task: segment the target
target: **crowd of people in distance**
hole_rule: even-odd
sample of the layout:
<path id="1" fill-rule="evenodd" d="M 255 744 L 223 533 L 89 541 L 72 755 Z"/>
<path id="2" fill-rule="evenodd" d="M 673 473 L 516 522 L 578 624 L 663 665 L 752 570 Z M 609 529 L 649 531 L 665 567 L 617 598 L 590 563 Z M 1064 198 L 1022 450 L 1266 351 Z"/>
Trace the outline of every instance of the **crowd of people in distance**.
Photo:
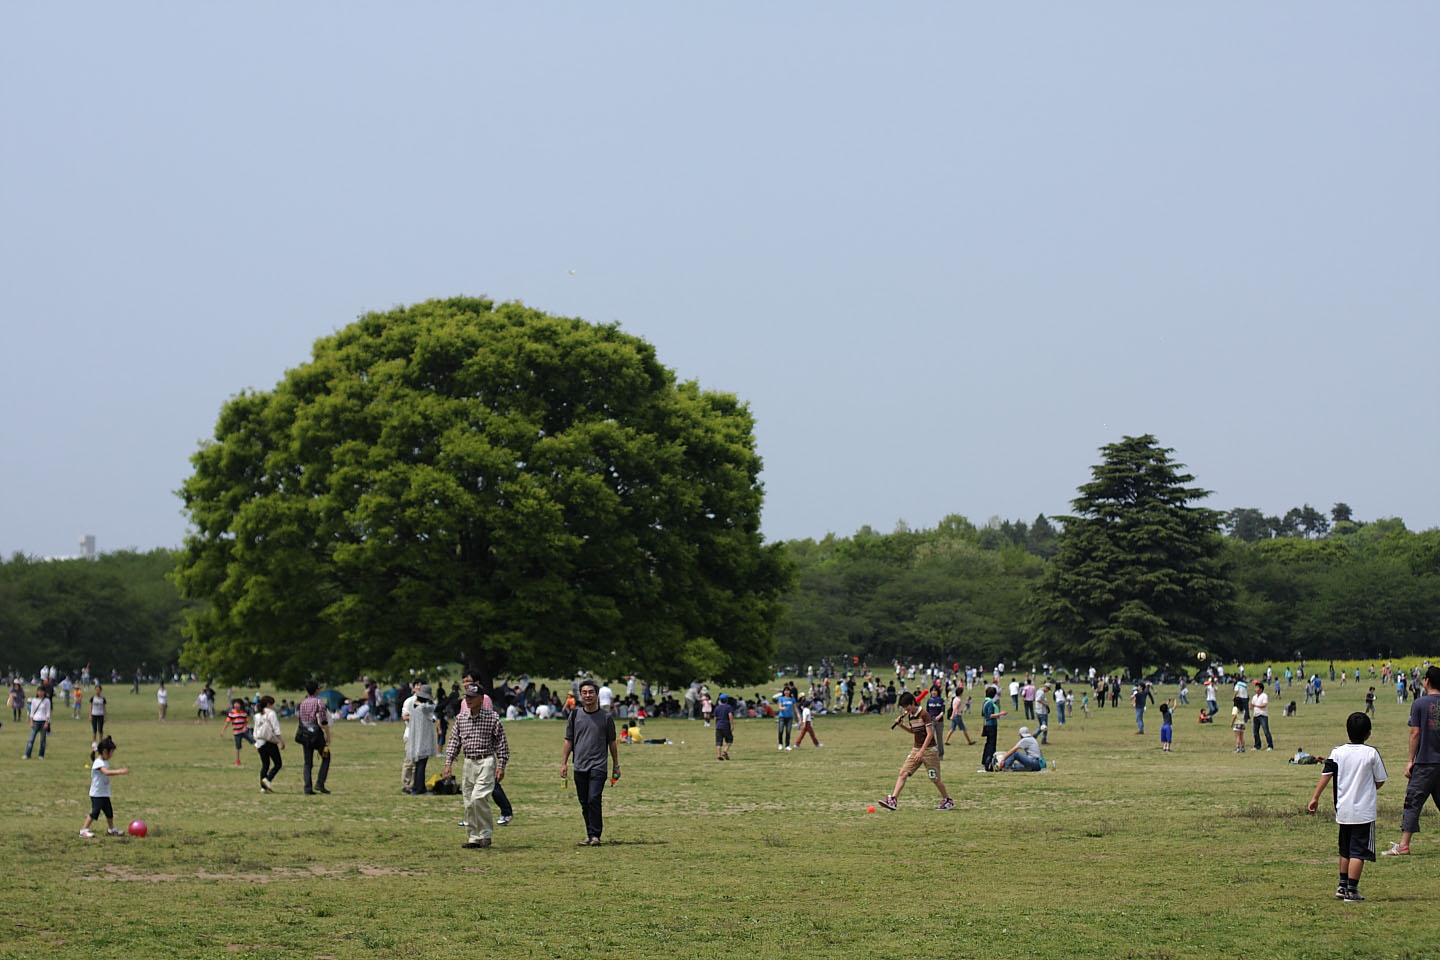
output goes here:
<path id="1" fill-rule="evenodd" d="M 1091 717 L 1091 693 L 1097 709 L 1116 708 L 1127 684 L 1137 735 L 1145 734 L 1146 711 L 1154 706 L 1160 716 L 1160 749 L 1171 753 L 1178 707 L 1189 705 L 1190 677 L 1077 674 L 1049 667 L 1006 675 L 1004 663 L 991 668 L 890 663 L 894 675 L 884 678 L 857 661 L 848 664 L 826 661 L 788 679 L 784 670 L 775 672 L 781 687 L 772 695 L 713 692 L 701 679 L 673 692 L 632 676 L 612 683 L 576 676 L 565 692 L 523 677 L 501 681 L 490 695 L 469 669 L 450 689 L 421 677 L 387 689 L 363 677 L 364 694 L 352 701 L 311 681 L 298 704 L 266 695 L 236 696 L 233 687 L 223 702 L 206 682 L 195 697 L 195 723 L 207 723 L 223 708 L 221 735 L 233 740 L 235 766 L 241 766 L 247 743 L 259 752 L 261 793 L 272 793 L 287 744 L 279 719 L 295 718 L 293 741 L 303 749 L 303 793 L 326 795 L 333 727 L 340 721 L 403 723 L 402 794 L 460 793 L 465 810 L 466 849 L 491 847 L 495 830 L 515 817 L 502 783 L 510 753 L 503 722 L 555 719 L 564 723 L 561 775 L 572 773 L 586 831 L 580 846 L 599 845 L 603 832 L 602 790 L 620 777 L 619 744 L 668 744 L 641 732 L 648 717 L 689 718 L 714 729 L 717 762 L 730 760 L 740 718 L 774 719 L 777 750 L 791 751 L 809 741 L 818 750 L 817 719 L 828 714 L 895 714 L 891 727 L 911 739 L 894 785 L 878 804 L 895 811 L 909 779 L 923 769 L 940 796 L 939 811 L 955 807 L 940 770 L 946 748 L 959 732 L 968 746 L 981 743 L 980 773 L 1054 771 L 1056 764 L 1046 753 L 1053 716 L 1058 727 Z M 1363 864 L 1382 856 L 1407 856 L 1427 799 L 1440 808 L 1440 667 L 1425 663 L 1402 670 L 1387 661 L 1377 672 L 1380 686 L 1394 685 L 1398 704 L 1411 703 L 1406 795 L 1399 840 L 1378 855 L 1375 848 L 1376 793 L 1389 777 L 1379 753 L 1368 745 L 1377 698 L 1375 684 L 1364 693 L 1364 710 L 1351 713 L 1346 722 L 1348 742 L 1331 750 L 1307 809 L 1315 813 L 1326 786 L 1333 784 L 1339 837 L 1338 899 L 1357 901 Z M 91 807 L 79 834 L 93 839 L 104 816 L 108 835 L 118 835 L 111 798 L 111 778 L 131 773 L 112 762 L 118 746 L 105 729 L 110 710 L 104 685 L 85 668 L 77 678 L 48 666 L 27 683 L 10 671 L 8 704 L 12 720 L 29 722 L 23 759 L 45 758 L 57 702 L 77 720 L 88 715 L 91 733 Z M 1307 704 L 1327 696 L 1326 680 L 1300 663 L 1297 669 L 1267 667 L 1254 679 L 1217 663 L 1204 664 L 1192 680 L 1204 689 L 1200 723 L 1214 722 L 1223 691 L 1230 694 L 1234 753 L 1260 749 L 1273 750 L 1269 704 L 1299 681 Z M 1013 746 L 999 750 L 999 722 L 1013 711 L 1023 721 Z M 1330 684 L 1361 686 L 1361 670 L 1337 671 L 1329 666 Z M 158 721 L 167 721 L 168 691 L 163 677 L 157 686 Z M 966 719 L 979 695 L 979 739 L 972 738 Z M 1156 683 L 1177 683 L 1177 695 L 1157 702 Z M 432 757 L 444 757 L 444 772 L 426 775 Z M 1293 717 L 1298 705 L 1292 699 L 1281 714 Z M 1318 761 L 1298 750 L 1295 762 Z"/>

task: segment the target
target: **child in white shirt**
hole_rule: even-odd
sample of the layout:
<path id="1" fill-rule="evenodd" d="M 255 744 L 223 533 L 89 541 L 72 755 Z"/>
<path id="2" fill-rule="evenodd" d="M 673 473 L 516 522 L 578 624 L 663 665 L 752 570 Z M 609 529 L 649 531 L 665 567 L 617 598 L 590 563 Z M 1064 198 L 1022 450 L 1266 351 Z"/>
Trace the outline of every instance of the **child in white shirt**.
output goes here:
<path id="1" fill-rule="evenodd" d="M 1375 861 L 1375 831 L 1377 815 L 1377 791 L 1388 778 L 1378 750 L 1366 744 L 1372 729 L 1370 718 L 1363 711 L 1349 714 L 1346 725 L 1350 742 L 1334 748 L 1324 763 L 1323 771 L 1306 811 L 1313 814 L 1317 810 L 1320 796 L 1327 782 L 1334 783 L 1335 820 L 1339 826 L 1339 883 L 1334 897 L 1351 902 L 1364 901 L 1357 888 L 1365 861 Z"/>
<path id="2" fill-rule="evenodd" d="M 96 752 L 92 756 L 91 772 L 92 780 L 89 794 L 91 801 L 91 812 L 85 819 L 79 834 L 83 838 L 90 838 L 95 835 L 89 828 L 103 812 L 108 822 L 107 836 L 121 836 L 122 832 L 115 827 L 111 795 L 110 777 L 128 774 L 128 768 L 113 768 L 109 766 L 109 761 L 116 748 L 112 738 L 107 736 L 97 744 Z"/>

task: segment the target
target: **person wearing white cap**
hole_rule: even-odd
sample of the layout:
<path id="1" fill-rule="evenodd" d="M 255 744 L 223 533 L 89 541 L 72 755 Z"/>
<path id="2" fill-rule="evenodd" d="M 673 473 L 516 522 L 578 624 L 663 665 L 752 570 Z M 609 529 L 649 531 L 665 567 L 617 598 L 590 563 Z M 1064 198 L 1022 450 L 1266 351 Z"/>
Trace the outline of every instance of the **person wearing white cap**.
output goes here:
<path id="1" fill-rule="evenodd" d="M 425 773 L 427 762 L 430 756 L 439 754 L 439 723 L 432 691 L 428 684 L 422 683 L 417 690 L 414 701 L 410 706 L 406 717 L 405 762 L 402 771 L 402 782 L 408 779 L 410 787 L 408 792 L 414 795 L 424 795 L 427 791 Z"/>
<path id="2" fill-rule="evenodd" d="M 1000 759 L 999 769 L 1023 772 L 1037 772 L 1045 765 L 1040 746 L 1027 726 L 1021 726 L 1018 731 L 1020 740 Z"/>

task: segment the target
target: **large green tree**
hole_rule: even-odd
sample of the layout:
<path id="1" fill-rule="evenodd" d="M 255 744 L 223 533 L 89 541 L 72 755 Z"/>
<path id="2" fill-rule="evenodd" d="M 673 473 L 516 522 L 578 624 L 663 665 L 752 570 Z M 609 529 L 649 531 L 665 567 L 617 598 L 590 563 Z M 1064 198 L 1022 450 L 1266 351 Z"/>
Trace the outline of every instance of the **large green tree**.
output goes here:
<path id="1" fill-rule="evenodd" d="M 1058 550 L 1039 583 L 1031 611 L 1035 634 L 1028 652 L 1032 658 L 1076 666 L 1122 664 L 1134 678 L 1148 665 L 1181 662 L 1226 630 L 1233 617 L 1233 589 L 1222 564 L 1221 513 L 1193 505 L 1209 492 L 1189 485 L 1194 480 L 1151 435 L 1128 437 L 1100 449 L 1104 461 L 1092 468 L 1092 481 L 1079 487 L 1073 516 L 1065 517 Z"/>
<path id="2" fill-rule="evenodd" d="M 370 314 L 316 344 L 310 361 L 290 371 L 272 391 L 243 393 L 224 405 L 212 440 L 198 450 L 181 494 L 194 526 L 175 577 L 185 595 L 208 603 L 190 617 L 183 662 L 209 676 L 295 682 L 309 675 L 342 680 L 368 670 L 384 675 L 461 658 L 487 678 L 518 671 L 564 676 L 581 667 L 613 675 L 629 669 L 674 682 L 697 671 L 741 682 L 763 675 L 774 653 L 773 629 L 792 571 L 781 546 L 763 544 L 758 530 L 762 495 L 751 414 L 735 397 L 677 382 L 650 345 L 611 326 L 551 316 L 516 303 L 460 298 Z"/>

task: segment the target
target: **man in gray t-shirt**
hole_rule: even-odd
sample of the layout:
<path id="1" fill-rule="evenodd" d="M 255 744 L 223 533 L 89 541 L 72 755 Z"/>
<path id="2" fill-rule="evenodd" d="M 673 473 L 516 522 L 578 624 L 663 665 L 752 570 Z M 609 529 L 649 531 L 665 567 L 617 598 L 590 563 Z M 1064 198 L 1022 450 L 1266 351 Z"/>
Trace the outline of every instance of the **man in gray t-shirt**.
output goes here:
<path id="1" fill-rule="evenodd" d="M 570 759 L 573 753 L 576 791 L 586 823 L 587 837 L 577 845 L 594 846 L 601 844 L 602 824 L 602 796 L 607 772 L 606 751 L 608 747 L 612 777 L 617 780 L 620 775 L 616 732 L 613 716 L 598 707 L 598 683 L 587 678 L 578 685 L 581 709 L 573 711 L 567 721 L 561 767 L 562 779 L 566 777 Z"/>
<path id="2" fill-rule="evenodd" d="M 1419 830 L 1420 815 L 1428 798 L 1440 809 L 1440 666 L 1430 665 L 1423 677 L 1425 693 L 1414 700 L 1409 716 L 1409 761 L 1404 771 L 1408 784 L 1402 812 L 1402 835 L 1399 843 L 1394 843 L 1382 856 L 1409 855 L 1412 835 Z"/>

